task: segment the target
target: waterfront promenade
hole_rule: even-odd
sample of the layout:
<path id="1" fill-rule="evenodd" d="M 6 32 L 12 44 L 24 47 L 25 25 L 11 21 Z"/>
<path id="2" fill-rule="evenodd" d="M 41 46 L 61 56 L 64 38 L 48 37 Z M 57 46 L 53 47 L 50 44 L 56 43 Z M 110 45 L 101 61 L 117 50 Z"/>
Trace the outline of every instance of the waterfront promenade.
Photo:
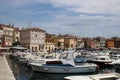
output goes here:
<path id="1" fill-rule="evenodd" d="M 3 56 L 0 56 L 0 80 L 16 80 L 14 76 L 12 71 L 9 66 L 5 56 L 1 57 Z"/>

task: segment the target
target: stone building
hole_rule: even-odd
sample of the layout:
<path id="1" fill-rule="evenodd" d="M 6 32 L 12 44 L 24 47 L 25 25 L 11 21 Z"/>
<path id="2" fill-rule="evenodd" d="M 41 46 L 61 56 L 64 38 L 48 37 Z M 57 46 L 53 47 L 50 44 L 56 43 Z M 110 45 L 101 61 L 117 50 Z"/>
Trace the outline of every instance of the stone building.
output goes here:
<path id="1" fill-rule="evenodd" d="M 36 51 L 36 52 L 44 49 L 45 41 L 45 35 L 46 31 L 39 28 L 27 28 L 25 29 L 21 29 L 20 34 L 20 44 L 28 49 L 33 52 Z"/>

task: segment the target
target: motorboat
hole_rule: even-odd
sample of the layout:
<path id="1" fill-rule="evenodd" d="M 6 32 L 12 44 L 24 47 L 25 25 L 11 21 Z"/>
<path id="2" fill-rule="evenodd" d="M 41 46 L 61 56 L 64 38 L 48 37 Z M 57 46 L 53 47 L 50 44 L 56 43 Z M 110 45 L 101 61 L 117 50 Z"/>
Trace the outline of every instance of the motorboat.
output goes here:
<path id="1" fill-rule="evenodd" d="M 63 78 L 66 80 L 120 80 L 119 76 L 115 75 L 117 74 L 111 73 L 106 73 L 108 74 L 105 73 L 103 74 L 90 75 L 82 76 L 83 75 L 73 76 L 69 76 Z"/>
<path id="2" fill-rule="evenodd" d="M 91 72 L 95 72 L 97 67 L 97 65 L 95 64 L 82 62 L 78 64 L 75 64 L 75 62 L 73 56 L 74 52 L 72 51 L 66 51 L 62 53 L 61 53 L 60 57 L 57 59 L 58 58 L 54 59 L 45 59 L 33 60 L 29 63 L 31 66 L 34 72 L 35 71 L 43 72 L 50 73 L 82 73 Z"/>
<path id="3" fill-rule="evenodd" d="M 120 59 L 120 54 L 116 54 L 118 55 L 113 55 L 112 58 L 113 59 L 115 60 Z"/>
<path id="4" fill-rule="evenodd" d="M 120 72 L 120 59 L 116 60 L 115 60 L 111 63 L 113 64 L 115 69 L 116 69 L 116 72 Z"/>
<path id="5" fill-rule="evenodd" d="M 110 57 L 106 55 L 101 55 L 103 56 L 93 56 L 93 59 L 89 60 L 90 63 L 95 63 L 96 64 L 101 68 L 103 68 L 107 66 L 111 66 L 110 63 L 112 63 L 112 59 L 110 59 Z"/>

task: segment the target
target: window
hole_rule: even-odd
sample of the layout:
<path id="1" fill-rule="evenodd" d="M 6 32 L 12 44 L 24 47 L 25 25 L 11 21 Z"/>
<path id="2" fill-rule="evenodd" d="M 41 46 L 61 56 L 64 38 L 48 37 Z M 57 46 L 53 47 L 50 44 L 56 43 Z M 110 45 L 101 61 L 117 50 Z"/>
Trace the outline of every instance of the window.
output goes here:
<path id="1" fill-rule="evenodd" d="M 37 34 L 35 34 L 35 37 L 37 37 Z"/>
<path id="2" fill-rule="evenodd" d="M 105 58 L 100 58 L 100 60 L 105 60 Z"/>

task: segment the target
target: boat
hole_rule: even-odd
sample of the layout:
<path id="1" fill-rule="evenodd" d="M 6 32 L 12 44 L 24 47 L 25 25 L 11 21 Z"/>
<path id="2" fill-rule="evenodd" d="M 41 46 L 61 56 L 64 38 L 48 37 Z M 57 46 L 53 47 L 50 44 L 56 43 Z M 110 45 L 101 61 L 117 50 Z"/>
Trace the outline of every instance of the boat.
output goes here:
<path id="1" fill-rule="evenodd" d="M 113 64 L 115 69 L 116 69 L 116 72 L 120 72 L 120 59 L 116 60 L 115 60 L 111 63 Z"/>
<path id="2" fill-rule="evenodd" d="M 82 62 L 78 64 L 75 64 L 73 56 L 74 52 L 70 51 L 66 51 L 66 52 L 61 53 L 60 57 L 57 59 L 44 59 L 34 60 L 29 63 L 31 66 L 34 72 L 35 71 L 43 72 L 50 73 L 82 73 L 95 72 L 97 67 L 97 65 L 95 64 Z"/>
<path id="3" fill-rule="evenodd" d="M 111 66 L 110 62 L 111 63 L 112 63 L 112 59 L 110 59 L 110 57 L 106 55 L 101 55 L 103 56 L 94 56 L 93 59 L 92 59 L 87 62 L 92 63 L 98 64 L 97 65 L 101 68 L 105 68 L 107 66 Z"/>
<path id="4" fill-rule="evenodd" d="M 103 73 L 105 74 L 100 74 L 92 75 L 88 75 L 84 76 L 80 75 L 76 76 L 69 76 L 63 78 L 66 80 L 120 80 L 120 79 L 116 74 L 112 73 L 107 73 L 109 74 Z"/>
<path id="5" fill-rule="evenodd" d="M 120 54 L 115 54 L 117 55 L 113 55 L 112 58 L 113 59 L 115 60 L 120 59 Z"/>

